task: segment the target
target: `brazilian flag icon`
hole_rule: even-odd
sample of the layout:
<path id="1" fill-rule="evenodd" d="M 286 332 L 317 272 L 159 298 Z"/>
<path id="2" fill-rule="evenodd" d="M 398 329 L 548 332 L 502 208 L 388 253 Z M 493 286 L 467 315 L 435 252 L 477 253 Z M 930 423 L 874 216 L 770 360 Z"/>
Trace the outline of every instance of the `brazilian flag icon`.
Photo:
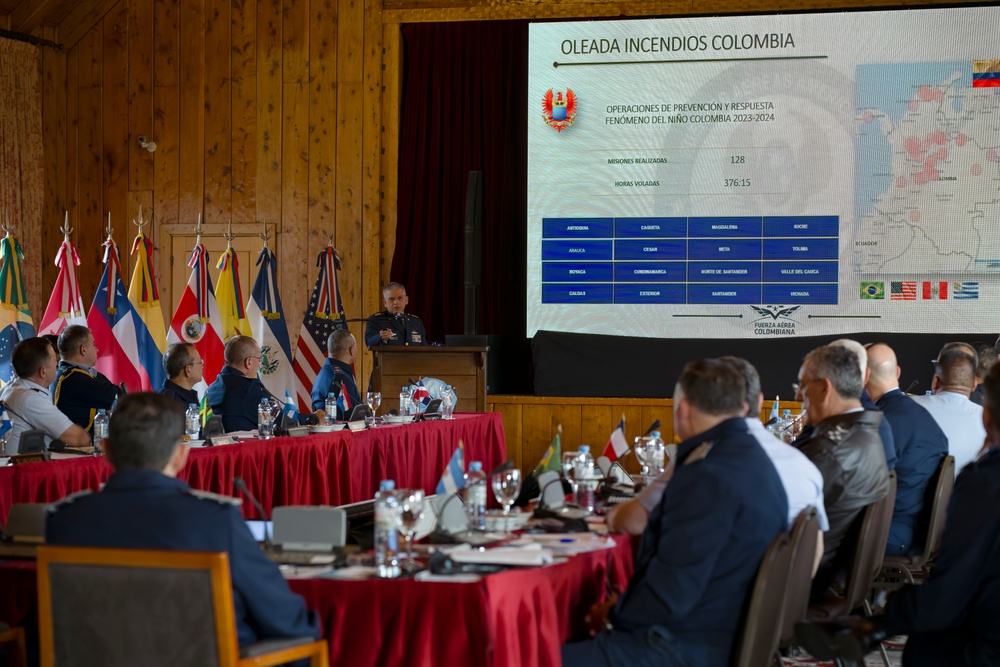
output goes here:
<path id="1" fill-rule="evenodd" d="M 860 299 L 884 299 L 884 282 L 862 282 L 860 286 Z"/>

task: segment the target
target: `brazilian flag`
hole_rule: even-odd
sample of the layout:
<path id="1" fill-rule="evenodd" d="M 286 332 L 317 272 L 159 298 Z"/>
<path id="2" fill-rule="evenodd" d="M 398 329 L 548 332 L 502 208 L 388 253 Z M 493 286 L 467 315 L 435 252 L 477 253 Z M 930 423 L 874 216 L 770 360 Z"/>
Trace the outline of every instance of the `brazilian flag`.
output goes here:
<path id="1" fill-rule="evenodd" d="M 862 282 L 860 288 L 860 299 L 884 299 L 884 282 Z"/>
<path id="2" fill-rule="evenodd" d="M 543 457 L 534 470 L 533 474 L 536 478 L 541 474 L 547 471 L 561 471 L 562 458 L 561 449 L 561 425 L 556 435 L 550 446 L 546 451 Z"/>

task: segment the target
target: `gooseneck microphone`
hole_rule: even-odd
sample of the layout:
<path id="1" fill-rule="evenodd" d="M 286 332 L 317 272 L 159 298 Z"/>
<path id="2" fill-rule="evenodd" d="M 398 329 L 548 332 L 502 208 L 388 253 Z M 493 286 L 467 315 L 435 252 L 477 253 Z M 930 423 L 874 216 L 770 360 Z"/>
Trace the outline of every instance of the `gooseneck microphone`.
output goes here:
<path id="1" fill-rule="evenodd" d="M 907 388 L 903 393 L 906 394 L 910 394 L 911 390 L 917 386 L 918 384 L 919 386 L 919 382 L 918 380 L 914 380 Z"/>
<path id="2" fill-rule="evenodd" d="M 273 531 L 273 524 L 269 515 L 258 500 L 249 489 L 244 479 L 240 475 L 233 478 L 234 488 L 246 495 L 264 520 L 264 546 L 266 551 L 271 551 L 273 547 L 271 540 L 271 531 L 267 530 L 270 523 Z"/>
<path id="3" fill-rule="evenodd" d="M 560 476 L 557 477 L 547 482 L 540 490 L 538 504 L 536 508 L 536 512 L 539 510 L 549 510 L 549 505 L 545 499 L 545 494 L 547 489 L 554 484 L 558 483 L 561 487 L 564 479 Z"/>
<path id="4" fill-rule="evenodd" d="M 644 433 L 641 437 L 646 437 L 652 432 L 659 429 L 661 426 L 661 421 L 657 418 Z"/>

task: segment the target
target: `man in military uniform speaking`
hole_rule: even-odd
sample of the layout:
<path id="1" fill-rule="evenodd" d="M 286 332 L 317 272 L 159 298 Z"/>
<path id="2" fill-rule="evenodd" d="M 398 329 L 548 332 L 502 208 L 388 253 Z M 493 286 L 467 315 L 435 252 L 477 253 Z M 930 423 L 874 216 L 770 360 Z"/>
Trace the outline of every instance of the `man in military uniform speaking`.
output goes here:
<path id="1" fill-rule="evenodd" d="M 370 349 L 380 345 L 426 345 L 426 336 L 423 324 L 419 317 L 405 312 L 408 301 L 405 288 L 400 282 L 389 282 L 383 289 L 385 310 L 374 314 L 368 318 L 365 333 L 365 343 Z"/>
<path id="2" fill-rule="evenodd" d="M 314 616 L 308 612 L 302 598 L 291 593 L 277 566 L 266 558 L 249 531 L 234 499 L 196 491 L 175 476 L 186 464 L 189 448 L 180 442 L 184 429 L 184 415 L 179 405 L 167 395 L 137 392 L 121 399 L 111 419 L 108 438 L 104 443 L 105 454 L 115 470 L 100 492 L 73 495 L 52 507 L 46 522 L 46 543 L 50 544 L 101 547 L 226 552 L 229 558 L 239 646 L 244 647 L 264 639 L 320 636 Z"/>

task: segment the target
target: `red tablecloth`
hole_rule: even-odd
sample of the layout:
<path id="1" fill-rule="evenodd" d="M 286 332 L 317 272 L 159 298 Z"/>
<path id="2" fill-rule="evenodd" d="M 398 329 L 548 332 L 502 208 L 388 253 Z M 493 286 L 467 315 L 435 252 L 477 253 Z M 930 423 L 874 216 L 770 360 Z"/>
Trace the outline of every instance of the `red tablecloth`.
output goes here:
<path id="1" fill-rule="evenodd" d="M 456 415 L 454 420 L 381 427 L 357 433 L 343 432 L 294 438 L 278 438 L 268 441 L 249 441 L 236 445 L 192 450 L 187 465 L 181 475 L 193 488 L 234 496 L 232 478 L 242 476 L 268 513 L 275 506 L 299 504 L 314 505 L 335 505 L 373 498 L 381 479 L 395 479 L 398 488 L 421 488 L 432 493 L 458 442 L 464 442 L 466 461 L 481 460 L 488 471 L 507 457 L 501 416 L 497 413 Z M 84 457 L 0 468 L 0 523 L 5 522 L 12 503 L 53 502 L 82 489 L 97 490 L 111 473 L 111 466 L 101 457 Z M 244 501 L 244 516 L 260 518 L 248 499 Z"/>
<path id="2" fill-rule="evenodd" d="M 608 584 L 623 590 L 632 571 L 633 547 L 628 537 L 617 537 L 615 548 L 570 557 L 567 562 L 542 568 L 519 569 L 485 577 L 477 583 L 418 582 L 411 579 L 354 581 L 327 579 L 289 580 L 290 589 L 304 597 L 310 609 L 316 610 L 330 645 L 330 663 L 356 666 L 405 667 L 448 665 L 474 665 L 478 667 L 559 667 L 561 643 L 587 636 L 583 618 L 591 605 L 604 599 Z M 28 627 L 29 635 L 36 641 L 36 575 L 33 561 L 0 562 L 0 621 Z"/>

